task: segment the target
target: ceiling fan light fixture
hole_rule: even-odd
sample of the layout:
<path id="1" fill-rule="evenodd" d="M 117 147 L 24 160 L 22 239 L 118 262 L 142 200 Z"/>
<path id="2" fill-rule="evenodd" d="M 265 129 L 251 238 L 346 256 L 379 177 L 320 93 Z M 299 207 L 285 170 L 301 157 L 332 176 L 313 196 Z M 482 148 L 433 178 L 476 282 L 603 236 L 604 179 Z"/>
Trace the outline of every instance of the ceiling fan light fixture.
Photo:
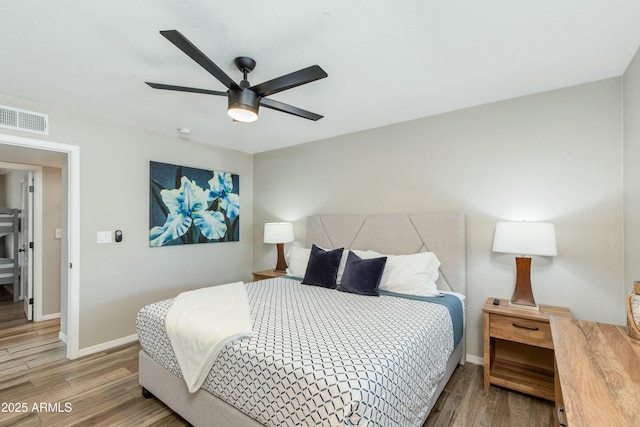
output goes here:
<path id="1" fill-rule="evenodd" d="M 232 108 L 229 108 L 227 112 L 230 117 L 235 121 L 247 123 L 256 121 L 258 119 L 258 115 L 256 111 L 253 110 L 248 106 L 239 105 Z"/>
<path id="2" fill-rule="evenodd" d="M 164 30 L 159 33 L 226 87 L 227 91 L 221 91 L 148 82 L 144 82 L 152 88 L 158 89 L 228 97 L 228 114 L 234 121 L 245 122 L 251 122 L 257 120 L 259 106 L 314 121 L 320 120 L 323 116 L 268 98 L 271 95 L 327 77 L 327 73 L 319 65 L 313 65 L 259 84 L 251 86 L 248 80 L 248 74 L 252 72 L 256 65 L 256 61 L 248 57 L 235 57 L 234 63 L 243 76 L 242 81 L 238 84 L 177 30 Z"/>
<path id="3" fill-rule="evenodd" d="M 237 121 L 246 123 L 255 121 L 258 119 L 259 97 L 256 93 L 249 89 L 237 89 L 239 90 L 229 89 L 228 104 L 228 115 L 233 119 Z"/>

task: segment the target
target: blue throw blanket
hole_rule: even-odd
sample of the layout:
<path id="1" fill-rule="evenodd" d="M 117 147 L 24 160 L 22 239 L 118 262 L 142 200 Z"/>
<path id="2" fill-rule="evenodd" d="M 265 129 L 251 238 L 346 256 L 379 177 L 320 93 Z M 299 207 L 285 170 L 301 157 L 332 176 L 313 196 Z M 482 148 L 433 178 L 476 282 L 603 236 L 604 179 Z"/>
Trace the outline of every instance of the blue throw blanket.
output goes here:
<path id="1" fill-rule="evenodd" d="M 448 294 L 442 294 L 438 296 L 432 297 L 421 296 L 401 294 L 380 290 L 379 291 L 380 295 L 385 295 L 405 298 L 430 302 L 440 304 L 446 307 L 449 311 L 453 322 L 454 338 L 454 347 L 457 345 L 462 337 L 463 333 L 464 324 L 462 303 L 458 297 Z"/>

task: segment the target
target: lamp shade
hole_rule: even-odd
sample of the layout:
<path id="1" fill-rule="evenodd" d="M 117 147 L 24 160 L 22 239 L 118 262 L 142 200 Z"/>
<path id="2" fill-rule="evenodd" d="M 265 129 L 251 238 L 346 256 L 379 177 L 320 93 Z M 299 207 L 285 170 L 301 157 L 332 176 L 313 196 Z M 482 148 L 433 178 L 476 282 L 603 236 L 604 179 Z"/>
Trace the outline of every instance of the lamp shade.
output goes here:
<path id="1" fill-rule="evenodd" d="M 293 224 L 288 222 L 278 222 L 274 223 L 265 223 L 264 228 L 264 243 L 272 243 L 272 244 L 292 242 L 294 239 Z"/>
<path id="2" fill-rule="evenodd" d="M 493 252 L 518 254 L 525 255 L 548 256 L 556 256 L 557 254 L 555 231 L 554 225 L 550 223 L 530 222 L 520 221 L 522 222 L 498 222 L 496 225 L 493 244 Z"/>

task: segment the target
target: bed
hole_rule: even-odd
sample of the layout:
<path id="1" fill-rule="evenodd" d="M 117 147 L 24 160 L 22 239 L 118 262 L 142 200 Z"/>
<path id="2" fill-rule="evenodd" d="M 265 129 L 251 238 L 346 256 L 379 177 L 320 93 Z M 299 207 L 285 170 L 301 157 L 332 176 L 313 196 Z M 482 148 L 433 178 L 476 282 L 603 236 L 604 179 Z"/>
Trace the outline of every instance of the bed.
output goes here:
<path id="1" fill-rule="evenodd" d="M 2 207 L 0 210 L 0 238 L 3 242 L 9 234 L 13 234 L 12 244 L 13 248 L 12 256 L 17 257 L 18 253 L 18 249 L 19 215 L 19 209 L 6 208 Z M 13 300 L 18 302 L 19 296 L 19 264 L 12 258 L 6 258 L 2 257 L 0 260 L 0 286 L 10 285 L 9 290 L 13 295 Z"/>
<path id="2" fill-rule="evenodd" d="M 301 285 L 299 279 L 283 277 L 246 284 L 256 337 L 232 342 L 220 354 L 201 389 L 194 393 L 188 392 L 163 327 L 163 319 L 172 302 L 167 300 L 146 306 L 138 315 L 137 326 L 142 349 L 139 356 L 139 380 L 145 397 L 155 396 L 193 425 L 246 426 L 273 425 L 422 425 L 457 365 L 465 362 L 465 342 L 464 331 L 456 345 L 450 312 L 442 305 L 389 295 L 370 297 L 313 286 Z M 398 255 L 435 252 L 441 263 L 437 287 L 463 300 L 466 293 L 465 270 L 465 222 L 462 214 L 426 214 L 420 215 L 370 216 L 316 216 L 307 219 L 305 242 L 329 249 L 342 247 Z"/>

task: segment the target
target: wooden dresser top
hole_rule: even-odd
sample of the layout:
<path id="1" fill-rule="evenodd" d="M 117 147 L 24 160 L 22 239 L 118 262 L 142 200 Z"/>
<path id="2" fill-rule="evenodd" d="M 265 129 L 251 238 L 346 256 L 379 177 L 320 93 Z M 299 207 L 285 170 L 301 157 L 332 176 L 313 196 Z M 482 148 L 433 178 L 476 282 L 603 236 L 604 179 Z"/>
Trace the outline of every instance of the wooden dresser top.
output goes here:
<path id="1" fill-rule="evenodd" d="M 563 395 L 567 421 L 570 426 L 619 426 L 624 427 L 640 425 L 640 341 L 627 336 L 625 327 L 615 325 L 551 316 L 550 323 L 553 339 L 558 372 Z"/>

